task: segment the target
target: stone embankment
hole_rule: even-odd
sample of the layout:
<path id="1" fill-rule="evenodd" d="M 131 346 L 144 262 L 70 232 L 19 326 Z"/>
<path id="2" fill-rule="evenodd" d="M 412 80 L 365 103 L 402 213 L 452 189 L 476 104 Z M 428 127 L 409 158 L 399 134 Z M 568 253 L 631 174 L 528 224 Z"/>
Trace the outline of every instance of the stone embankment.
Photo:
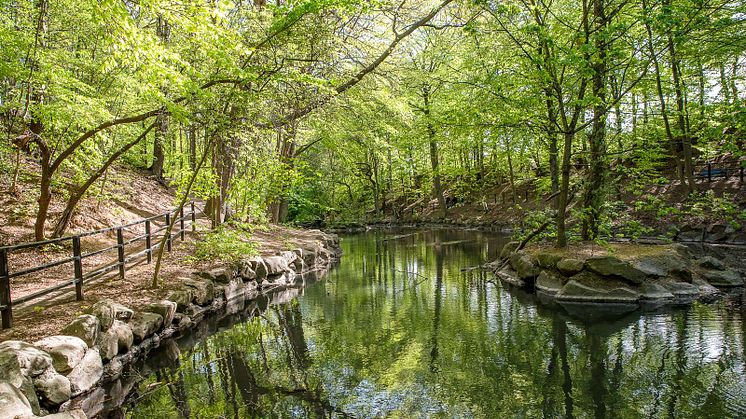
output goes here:
<path id="1" fill-rule="evenodd" d="M 581 256 L 554 249 L 514 251 L 518 246 L 517 241 L 506 244 L 501 253 L 501 260 L 492 264 L 498 277 L 506 283 L 535 290 L 538 296 L 545 301 L 556 302 L 564 306 L 575 305 L 616 304 L 634 308 L 645 306 L 688 304 L 696 300 L 712 300 L 728 289 L 744 285 L 744 273 L 728 267 L 720 260 L 710 256 L 695 257 L 688 247 L 680 244 L 662 245 L 629 245 L 619 252 L 606 252 L 602 255 Z"/>
<path id="2" fill-rule="evenodd" d="M 273 255 L 248 257 L 232 265 L 194 273 L 190 277 L 180 278 L 180 287 L 169 292 L 163 300 L 148 304 L 135 310 L 109 300 L 97 301 L 87 313 L 76 317 L 55 336 L 50 336 L 31 344 L 20 341 L 7 341 L 0 343 L 0 418 L 36 418 L 81 419 L 96 411 L 89 400 L 99 386 L 113 381 L 120 377 L 125 367 L 158 346 L 162 340 L 172 337 L 198 325 L 207 315 L 236 307 L 243 307 L 247 301 L 269 294 L 302 286 L 304 274 L 326 270 L 341 257 L 338 236 L 319 232 L 314 233 L 315 244 L 290 251 L 283 251 Z"/>

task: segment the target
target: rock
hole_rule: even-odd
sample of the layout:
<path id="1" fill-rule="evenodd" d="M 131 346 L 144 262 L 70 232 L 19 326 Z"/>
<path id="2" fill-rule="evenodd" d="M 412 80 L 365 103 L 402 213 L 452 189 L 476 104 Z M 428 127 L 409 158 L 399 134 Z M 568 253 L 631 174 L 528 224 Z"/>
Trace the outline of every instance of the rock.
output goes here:
<path id="1" fill-rule="evenodd" d="M 645 255 L 633 258 L 629 262 L 632 267 L 640 271 L 649 277 L 665 277 L 671 275 L 687 280 L 691 280 L 691 274 L 688 269 L 688 264 L 675 250 L 668 250 L 656 255 Z"/>
<path id="2" fill-rule="evenodd" d="M 724 270 L 720 271 L 710 270 L 702 272 L 702 276 L 711 284 L 718 287 L 730 287 L 743 286 L 744 282 L 739 273 L 733 270 Z"/>
<path id="3" fill-rule="evenodd" d="M 290 270 L 288 262 L 284 257 L 280 256 L 271 256 L 263 258 L 267 268 L 267 275 L 269 276 L 282 274 L 286 271 Z"/>
<path id="4" fill-rule="evenodd" d="M 194 290 L 191 288 L 184 288 L 186 289 L 177 290 L 170 292 L 166 298 L 166 300 L 172 301 L 177 304 L 177 313 L 184 313 L 191 303 L 194 297 Z"/>
<path id="5" fill-rule="evenodd" d="M 0 417 L 5 418 L 11 418 L 33 416 L 34 413 L 28 400 L 15 386 L 8 382 L 4 381 L 0 381 Z"/>
<path id="6" fill-rule="evenodd" d="M 201 277 L 212 281 L 217 283 L 224 284 L 230 282 L 233 278 L 233 270 L 229 268 L 225 267 L 218 267 L 207 271 L 203 271 L 198 274 Z"/>
<path id="7" fill-rule="evenodd" d="M 559 261 L 562 260 L 562 256 L 553 253 L 545 252 L 539 252 L 535 254 L 535 258 L 539 266 L 546 269 L 554 269 Z"/>
<path id="8" fill-rule="evenodd" d="M 88 417 L 82 410 L 78 409 L 73 409 L 75 410 L 71 410 L 49 415 L 43 417 L 46 419 L 88 419 Z"/>
<path id="9" fill-rule="evenodd" d="M 634 303 L 638 301 L 639 297 L 638 293 L 628 288 L 622 286 L 614 288 L 606 289 L 596 288 L 582 283 L 571 278 L 568 282 L 557 295 L 558 300 L 587 302 L 610 303 Z"/>
<path id="10" fill-rule="evenodd" d="M 81 339 L 90 347 L 94 346 L 99 332 L 99 322 L 98 318 L 92 315 L 81 315 L 66 326 L 61 330 L 60 334 L 65 335 L 74 336 Z"/>
<path id="11" fill-rule="evenodd" d="M 699 294 L 698 298 L 704 301 L 708 302 L 713 301 L 720 295 L 720 291 L 712 285 L 705 280 L 699 276 L 695 276 L 692 280 L 691 284 L 697 286 L 699 290 Z"/>
<path id="12" fill-rule="evenodd" d="M 99 353 L 104 361 L 108 361 L 114 358 L 117 354 L 127 352 L 133 344 L 134 336 L 130 327 L 125 323 L 116 319 L 107 331 L 100 333 L 97 345 L 99 348 Z"/>
<path id="13" fill-rule="evenodd" d="M 43 404 L 48 407 L 56 407 L 70 399 L 71 395 L 71 384 L 68 378 L 55 372 L 53 369 L 49 369 L 33 380 L 35 389 Z"/>
<path id="14" fill-rule="evenodd" d="M 44 351 L 30 344 L 20 341 L 5 341 L 0 344 L 0 369 L 7 367 L 15 369 L 16 364 L 23 374 L 30 377 L 35 377 L 41 374 L 48 368 L 52 367 L 53 363 L 52 357 Z M 4 372 L 0 370 L 0 375 Z M 8 379 L 3 377 L 1 379 Z"/>
<path id="15" fill-rule="evenodd" d="M 163 317 L 159 314 L 147 312 L 137 312 L 130 321 L 129 325 L 136 341 L 140 342 L 146 338 L 159 330 L 163 323 Z"/>
<path id="16" fill-rule="evenodd" d="M 73 336 L 50 336 L 34 343 L 35 346 L 45 351 L 51 355 L 53 362 L 54 369 L 60 373 L 66 373 L 72 370 L 82 359 L 88 349 L 88 345 L 80 338 Z"/>
<path id="17" fill-rule="evenodd" d="M 268 274 L 268 269 L 265 263 L 263 258 L 259 257 L 254 257 L 249 260 L 252 268 L 256 275 L 256 279 L 259 280 L 266 278 Z"/>
<path id="18" fill-rule="evenodd" d="M 66 376 L 71 384 L 71 396 L 74 397 L 87 391 L 94 387 L 102 377 L 103 371 L 103 367 L 102 360 L 98 351 L 89 348 L 81 362 Z"/>
<path id="19" fill-rule="evenodd" d="M 187 287 L 192 289 L 194 294 L 193 300 L 196 304 L 200 305 L 204 305 L 208 304 L 213 301 L 214 297 L 214 285 L 212 281 L 208 280 L 193 280 L 189 279 L 184 281 L 183 284 Z"/>
<path id="20" fill-rule="evenodd" d="M 547 294 L 553 295 L 558 293 L 562 289 L 563 285 L 562 280 L 558 277 L 550 272 L 545 270 L 543 270 L 539 275 L 536 281 L 536 286 L 537 290 L 541 291 Z"/>
<path id="21" fill-rule="evenodd" d="M 147 312 L 155 313 L 160 315 L 163 317 L 163 321 L 164 327 L 170 326 L 173 321 L 178 305 L 177 303 L 172 301 L 166 300 L 161 300 L 161 301 L 154 303 L 149 304 L 142 309 L 142 311 Z"/>
<path id="22" fill-rule="evenodd" d="M 579 273 L 583 270 L 584 266 L 584 261 L 572 258 L 567 258 L 559 261 L 556 265 L 557 269 L 564 275 L 569 277 L 575 275 Z"/>
<path id="23" fill-rule="evenodd" d="M 674 295 L 674 302 L 678 304 L 688 304 L 699 298 L 700 294 L 699 287 L 689 283 L 679 281 L 669 278 L 660 284 L 663 286 Z"/>
<path id="24" fill-rule="evenodd" d="M 726 268 L 723 262 L 711 256 L 705 256 L 698 261 L 699 266 L 705 269 L 712 270 L 725 270 Z"/>
<path id="25" fill-rule="evenodd" d="M 520 280 L 532 279 L 538 276 L 539 270 L 534 264 L 531 259 L 527 254 L 520 252 L 516 253 L 513 253 L 510 258 L 510 263 L 511 267 L 515 270 Z"/>
<path id="26" fill-rule="evenodd" d="M 665 302 L 674 300 L 674 295 L 667 289 L 663 285 L 655 283 L 650 282 L 646 282 L 640 287 L 641 293 L 641 299 L 651 301 L 660 301 Z"/>
<path id="27" fill-rule="evenodd" d="M 103 361 L 108 361 L 115 357 L 118 353 L 118 342 L 117 338 L 116 333 L 110 329 L 99 333 L 95 347 L 96 346 Z"/>
<path id="28" fill-rule="evenodd" d="M 253 269 L 250 261 L 241 261 L 241 266 L 239 272 L 239 274 L 244 281 L 252 280 L 257 278 L 257 274 Z"/>
<path id="29" fill-rule="evenodd" d="M 504 282 L 519 287 L 525 287 L 526 283 L 518 277 L 516 272 L 508 268 L 504 268 L 496 273 L 496 276 Z"/>
<path id="30" fill-rule="evenodd" d="M 229 301 L 236 299 L 241 298 L 245 295 L 245 286 L 242 280 L 238 279 L 234 279 L 234 280 L 223 286 L 223 291 L 225 299 Z"/>
<path id="31" fill-rule="evenodd" d="M 501 251 L 500 255 L 500 259 L 505 260 L 507 260 L 516 250 L 520 245 L 520 242 L 515 241 L 511 241 L 504 245 Z"/>
<path id="32" fill-rule="evenodd" d="M 133 316 L 134 311 L 122 305 L 109 300 L 102 300 L 95 303 L 91 309 L 91 314 L 95 316 L 99 319 L 101 331 L 107 331 L 111 326 L 114 320 L 127 321 Z"/>
<path id="33" fill-rule="evenodd" d="M 587 259 L 585 264 L 588 269 L 603 276 L 614 277 L 620 277 L 634 284 L 641 284 L 646 279 L 647 275 L 642 271 L 636 268 L 614 256 L 599 256 L 597 257 L 592 257 Z"/>

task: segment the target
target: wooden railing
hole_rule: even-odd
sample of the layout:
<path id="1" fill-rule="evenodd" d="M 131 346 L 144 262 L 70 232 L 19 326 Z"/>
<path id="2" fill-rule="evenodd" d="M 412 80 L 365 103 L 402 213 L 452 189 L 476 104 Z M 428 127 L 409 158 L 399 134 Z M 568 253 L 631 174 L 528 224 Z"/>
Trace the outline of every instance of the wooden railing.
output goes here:
<path id="1" fill-rule="evenodd" d="M 119 278 L 124 279 L 126 265 L 144 257 L 147 263 L 151 263 L 153 252 L 159 249 L 160 243 L 153 246 L 153 240 L 163 237 L 174 216 L 178 216 L 174 228 L 166 241 L 166 251 L 171 251 L 173 238 L 179 236 L 183 242 L 185 235 L 185 220 L 190 220 L 191 231 L 195 232 L 196 220 L 195 204 L 191 201 L 189 213 L 185 214 L 184 209 L 171 211 L 123 225 L 55 239 L 0 247 L 0 314 L 3 330 L 12 327 L 13 319 L 13 306 L 37 299 L 67 287 L 74 286 L 77 300 L 83 300 L 84 283 L 117 269 Z M 18 297 L 13 299 L 11 279 L 51 269 L 72 262 L 73 266 L 72 278 L 64 280 L 53 286 Z M 9 265 L 9 255 L 13 252 L 29 249 L 38 249 L 51 245 L 63 245 L 71 241 L 72 256 L 51 262 L 11 272 Z M 81 252 L 81 238 L 105 234 L 111 232 L 116 232 L 116 244 L 111 246 L 86 252 Z M 96 268 L 84 274 L 83 260 L 117 249 L 117 260 Z M 125 241 L 124 231 L 144 224 L 144 232 Z M 125 248 L 143 240 L 145 244 L 144 249 L 128 256 Z M 164 219 L 164 224 L 154 229 L 150 228 L 158 219 Z"/>

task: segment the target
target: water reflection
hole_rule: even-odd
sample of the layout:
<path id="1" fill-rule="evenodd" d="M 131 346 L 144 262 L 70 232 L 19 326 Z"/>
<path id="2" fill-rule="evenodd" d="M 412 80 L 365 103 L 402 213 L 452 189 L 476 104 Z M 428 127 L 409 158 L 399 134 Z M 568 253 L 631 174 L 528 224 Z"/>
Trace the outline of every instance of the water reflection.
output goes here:
<path id="1" fill-rule="evenodd" d="M 125 408 L 127 416 L 139 418 L 186 417 L 210 418 L 279 417 L 364 417 L 395 416 L 595 418 L 680 417 L 745 417 L 746 408 L 744 308 L 740 300 L 605 318 L 541 304 L 533 295 L 490 282 L 491 276 L 479 270 L 461 270 L 493 259 L 504 242 L 493 234 L 470 231 L 433 230 L 390 233 L 377 232 L 345 237 L 343 263 L 322 281 L 306 288 L 298 299 L 285 305 L 259 304 L 210 326 L 209 338 L 188 337 L 166 348 L 130 375 L 142 378 Z"/>

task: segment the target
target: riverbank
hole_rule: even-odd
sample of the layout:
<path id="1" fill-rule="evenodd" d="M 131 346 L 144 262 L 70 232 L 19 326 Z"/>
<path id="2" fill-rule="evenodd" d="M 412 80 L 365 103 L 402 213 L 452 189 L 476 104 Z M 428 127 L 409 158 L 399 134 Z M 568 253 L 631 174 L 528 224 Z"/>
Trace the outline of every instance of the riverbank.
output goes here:
<path id="1" fill-rule="evenodd" d="M 83 311 L 66 310 L 68 324 L 61 328 L 58 335 L 36 340 L 33 345 L 19 340 L 6 340 L 0 344 L 0 397 L 7 401 L 0 408 L 0 417 L 43 415 L 59 410 L 67 413 L 63 417 L 83 417 L 92 411 L 90 398 L 102 384 L 117 379 L 127 365 L 144 356 L 164 339 L 198 326 L 206 316 L 224 310 L 231 310 L 263 296 L 303 285 L 305 276 L 327 269 L 340 258 L 338 237 L 318 231 L 304 231 L 283 229 L 284 234 L 274 234 L 277 240 L 265 242 L 259 255 L 246 257 L 234 263 L 216 263 L 190 271 L 176 268 L 168 273 L 167 288 L 129 299 L 133 304 L 110 298 L 88 301 Z M 38 327 L 34 335 L 42 332 Z"/>

